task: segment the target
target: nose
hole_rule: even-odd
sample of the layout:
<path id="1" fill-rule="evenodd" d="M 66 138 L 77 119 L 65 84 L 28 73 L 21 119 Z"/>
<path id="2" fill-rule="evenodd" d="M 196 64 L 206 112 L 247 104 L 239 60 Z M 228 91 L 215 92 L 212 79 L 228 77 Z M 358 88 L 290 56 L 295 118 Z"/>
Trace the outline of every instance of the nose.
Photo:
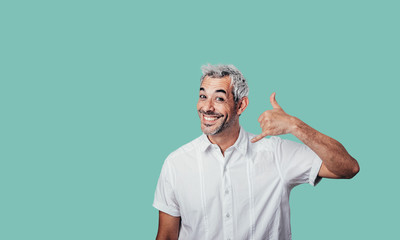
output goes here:
<path id="1" fill-rule="evenodd" d="M 214 105 L 212 99 L 207 99 L 205 102 L 203 109 L 206 112 L 214 112 L 215 110 Z"/>

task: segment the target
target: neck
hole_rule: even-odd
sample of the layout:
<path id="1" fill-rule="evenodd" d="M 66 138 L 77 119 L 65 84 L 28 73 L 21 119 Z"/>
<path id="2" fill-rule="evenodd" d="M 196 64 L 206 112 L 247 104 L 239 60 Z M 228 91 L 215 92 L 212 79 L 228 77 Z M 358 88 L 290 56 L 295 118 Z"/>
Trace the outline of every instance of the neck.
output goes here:
<path id="1" fill-rule="evenodd" d="M 216 144 L 218 145 L 220 149 L 222 154 L 224 155 L 225 150 L 227 149 L 235 143 L 239 136 L 240 128 L 239 124 L 235 124 L 235 125 L 228 129 L 223 130 L 222 132 L 214 135 L 209 135 L 207 136 L 211 143 Z"/>

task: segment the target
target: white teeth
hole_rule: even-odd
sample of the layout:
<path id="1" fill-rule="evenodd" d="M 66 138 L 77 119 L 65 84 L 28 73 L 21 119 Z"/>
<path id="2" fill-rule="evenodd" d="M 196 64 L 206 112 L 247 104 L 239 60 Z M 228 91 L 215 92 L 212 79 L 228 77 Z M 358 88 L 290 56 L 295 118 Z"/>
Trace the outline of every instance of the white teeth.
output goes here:
<path id="1" fill-rule="evenodd" d="M 204 116 L 205 120 L 210 121 L 216 120 L 218 118 L 213 118 L 205 117 Z"/>

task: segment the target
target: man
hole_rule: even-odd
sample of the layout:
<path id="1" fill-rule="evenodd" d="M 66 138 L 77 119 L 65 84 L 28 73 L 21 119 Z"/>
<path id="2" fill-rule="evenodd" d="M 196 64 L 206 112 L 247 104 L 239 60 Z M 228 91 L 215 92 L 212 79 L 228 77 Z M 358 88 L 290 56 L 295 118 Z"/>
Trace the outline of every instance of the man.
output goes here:
<path id="1" fill-rule="evenodd" d="M 247 132 L 239 125 L 239 117 L 249 104 L 247 82 L 238 69 L 231 65 L 202 66 L 203 73 L 197 106 L 203 135 L 170 154 L 164 163 L 155 194 L 153 206 L 159 210 L 159 225 L 157 240 L 172 239 L 212 239 L 239 240 L 250 239 L 259 240 L 263 239 L 280 240 L 291 239 L 289 201 L 290 189 L 301 183 L 317 184 L 321 178 L 351 178 L 359 172 L 358 162 L 349 155 L 343 146 L 337 141 L 315 130 L 297 118 L 286 113 L 277 102 L 273 93 L 270 98 L 273 109 L 265 111 L 258 119 L 263 132 L 257 136 Z M 302 144 L 276 137 L 282 134 L 292 134 L 305 144 Z M 275 136 L 267 139 L 266 136 Z"/>

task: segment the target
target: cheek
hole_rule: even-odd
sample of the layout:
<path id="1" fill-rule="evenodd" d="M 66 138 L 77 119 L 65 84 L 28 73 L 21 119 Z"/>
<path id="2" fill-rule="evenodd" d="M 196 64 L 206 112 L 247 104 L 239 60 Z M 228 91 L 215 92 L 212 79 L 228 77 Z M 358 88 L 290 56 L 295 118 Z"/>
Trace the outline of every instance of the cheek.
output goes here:
<path id="1" fill-rule="evenodd" d="M 201 103 L 199 101 L 196 106 L 198 110 L 201 108 Z"/>
<path id="2" fill-rule="evenodd" d="M 230 106 L 223 106 L 225 107 L 221 107 L 219 110 L 220 113 L 222 113 L 227 116 L 232 114 L 232 112 L 230 108 L 228 107 Z"/>
<path id="3" fill-rule="evenodd" d="M 205 104 L 199 101 L 196 106 L 197 107 L 197 111 L 199 111 L 203 109 L 203 111 L 205 106 L 203 105 Z"/>
<path id="4" fill-rule="evenodd" d="M 226 110 L 227 116 L 228 114 L 230 118 L 235 117 L 233 116 L 237 113 L 234 107 L 231 107 L 227 109 Z"/>

